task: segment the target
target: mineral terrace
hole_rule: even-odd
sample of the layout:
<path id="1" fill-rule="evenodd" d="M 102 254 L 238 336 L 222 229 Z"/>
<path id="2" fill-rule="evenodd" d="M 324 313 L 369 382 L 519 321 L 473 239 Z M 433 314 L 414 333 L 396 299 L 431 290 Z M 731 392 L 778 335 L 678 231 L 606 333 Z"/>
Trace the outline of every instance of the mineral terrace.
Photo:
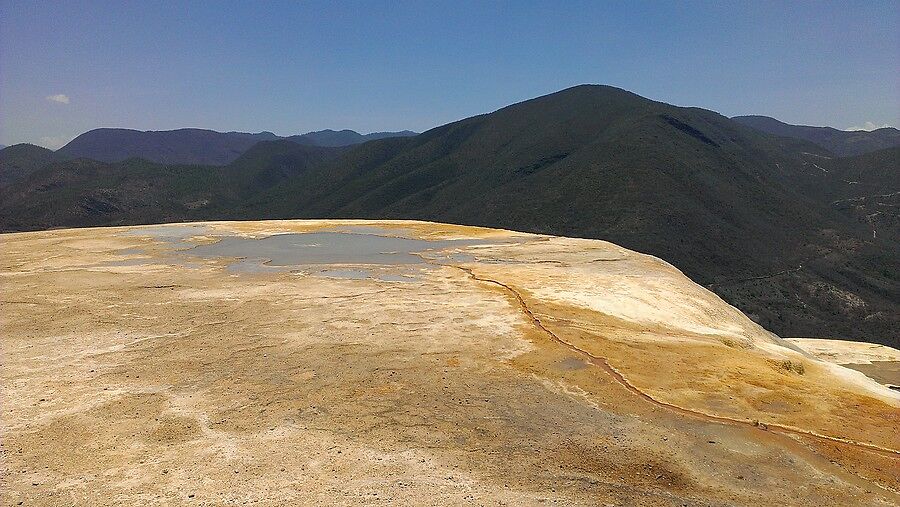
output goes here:
<path id="1" fill-rule="evenodd" d="M 2 504 L 7 505 L 678 505 L 897 505 L 900 501 L 900 396 L 862 373 L 821 359 L 768 332 L 663 261 L 609 243 L 431 223 L 399 221 L 261 221 L 66 230 L 2 235 L 0 242 L 2 273 Z"/>

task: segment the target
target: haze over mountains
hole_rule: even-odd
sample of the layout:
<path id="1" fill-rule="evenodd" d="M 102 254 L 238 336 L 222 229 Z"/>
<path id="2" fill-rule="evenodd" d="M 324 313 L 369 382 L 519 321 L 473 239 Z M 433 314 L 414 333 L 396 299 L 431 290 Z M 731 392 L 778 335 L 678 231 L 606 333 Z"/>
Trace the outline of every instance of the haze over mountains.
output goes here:
<path id="1" fill-rule="evenodd" d="M 859 155 L 882 149 L 894 147 L 900 145 L 900 130 L 892 127 L 885 127 L 870 131 L 854 131 L 840 130 L 830 127 L 821 127 L 794 125 L 787 124 L 770 117 L 753 115 L 751 116 L 735 116 L 732 120 L 770 134 L 807 140 L 825 149 L 838 156 L 848 156 Z"/>
<path id="2" fill-rule="evenodd" d="M 376 139 L 416 135 L 412 131 L 394 132 L 380 132 L 363 135 L 351 130 L 325 130 L 287 137 L 278 136 L 270 132 L 251 133 L 233 132 L 225 133 L 202 129 L 182 129 L 166 131 L 146 131 L 102 128 L 89 131 L 80 135 L 57 151 L 70 158 L 87 158 L 107 162 L 117 162 L 132 158 L 141 158 L 154 162 L 172 164 L 227 165 L 258 142 L 282 139 L 289 139 L 296 143 L 330 147 L 348 146 Z"/>
<path id="3" fill-rule="evenodd" d="M 0 189 L 2 230 L 17 230 L 210 219 L 308 218 L 328 217 L 423 219 L 608 240 L 665 259 L 781 336 L 814 336 L 862 339 L 896 345 L 900 328 L 900 273 L 895 198 L 899 189 L 897 147 L 848 158 L 835 156 L 851 141 L 829 147 L 797 135 L 772 134 L 704 109 L 675 107 L 607 86 L 579 86 L 436 128 L 416 136 L 379 139 L 348 147 L 330 139 L 357 138 L 336 132 L 299 140 L 266 134 L 213 133 L 210 152 L 191 151 L 206 142 L 149 144 L 156 154 L 188 156 L 225 165 L 185 165 L 136 159 L 114 162 L 82 158 L 60 161 L 49 156 L 74 155 L 73 147 L 54 153 L 20 148 L 16 158 L 0 150 L 0 167 L 6 175 L 8 159 L 15 159 L 17 179 Z M 111 156 L 122 157 L 121 144 L 85 143 L 76 143 Z"/>

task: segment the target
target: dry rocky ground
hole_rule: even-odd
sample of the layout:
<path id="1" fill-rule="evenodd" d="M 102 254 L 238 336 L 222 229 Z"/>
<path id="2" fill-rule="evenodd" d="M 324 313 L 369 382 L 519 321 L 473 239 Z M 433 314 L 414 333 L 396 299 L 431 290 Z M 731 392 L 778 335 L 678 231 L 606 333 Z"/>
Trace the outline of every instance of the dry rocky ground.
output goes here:
<path id="1" fill-rule="evenodd" d="M 79 229 L 3 235 L 0 242 L 2 354 L 2 504 L 7 505 L 403 505 L 897 505 L 900 501 L 900 399 L 896 393 L 857 372 L 814 357 L 763 329 L 664 262 L 607 243 L 420 222 L 266 221 L 206 223 L 177 241 L 160 236 L 156 227 Z M 235 259 L 193 256 L 187 247 L 214 244 L 222 235 L 261 238 L 275 234 L 326 230 L 447 240 L 464 238 L 480 240 L 419 252 L 424 262 L 406 265 L 257 267 L 238 269 Z"/>

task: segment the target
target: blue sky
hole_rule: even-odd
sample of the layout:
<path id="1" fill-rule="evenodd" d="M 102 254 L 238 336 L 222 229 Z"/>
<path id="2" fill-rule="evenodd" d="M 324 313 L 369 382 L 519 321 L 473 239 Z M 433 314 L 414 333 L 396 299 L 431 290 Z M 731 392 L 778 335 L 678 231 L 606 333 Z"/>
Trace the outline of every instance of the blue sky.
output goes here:
<path id="1" fill-rule="evenodd" d="M 188 127 L 292 134 L 327 128 L 350 128 L 361 132 L 410 129 L 421 130 L 581 83 L 612 84 L 656 100 L 711 109 L 726 115 L 765 114 L 793 123 L 845 127 L 900 123 L 900 2 L 634 2 L 372 2 L 122 2 L 41 2 L 0 0 L 0 143 L 31 142 L 55 148 L 84 131 L 98 127 L 124 127 L 155 130 Z"/>

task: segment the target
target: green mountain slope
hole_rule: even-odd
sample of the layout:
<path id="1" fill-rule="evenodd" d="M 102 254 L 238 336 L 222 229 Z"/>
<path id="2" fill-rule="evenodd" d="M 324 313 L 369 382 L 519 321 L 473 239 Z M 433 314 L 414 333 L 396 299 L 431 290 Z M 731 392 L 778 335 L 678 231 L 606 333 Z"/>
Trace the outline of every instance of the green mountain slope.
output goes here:
<path id="1" fill-rule="evenodd" d="M 0 149 L 0 187 L 6 186 L 27 177 L 31 173 L 52 162 L 67 159 L 64 155 L 55 153 L 49 149 L 29 144 L 23 143 Z"/>
<path id="2" fill-rule="evenodd" d="M 86 159 L 77 159 L 68 162 L 52 164 L 33 173 L 27 178 L 0 191 L 3 212 L 4 228 L 12 230 L 74 226 L 90 226 L 177 221 L 213 200 L 222 198 L 217 191 L 221 186 L 221 168 L 205 166 L 167 166 L 135 158 L 114 164 Z"/>
<path id="3" fill-rule="evenodd" d="M 310 166 L 321 164 L 338 156 L 343 149 L 299 145 L 291 141 L 280 140 L 260 142 L 226 167 L 160 164 L 136 158 L 114 163 L 80 159 L 49 164 L 8 188 L 0 189 L 3 230 L 27 230 L 52 228 L 149 223 L 189 220 L 194 218 L 224 216 L 228 210 L 249 197 L 274 186 L 285 179 L 297 176 Z"/>
<path id="4" fill-rule="evenodd" d="M 820 191 L 822 199 L 833 208 L 853 217 L 871 229 L 874 236 L 881 235 L 895 240 L 900 238 L 900 146 L 861 155 L 824 161 L 821 166 L 827 171 Z"/>

